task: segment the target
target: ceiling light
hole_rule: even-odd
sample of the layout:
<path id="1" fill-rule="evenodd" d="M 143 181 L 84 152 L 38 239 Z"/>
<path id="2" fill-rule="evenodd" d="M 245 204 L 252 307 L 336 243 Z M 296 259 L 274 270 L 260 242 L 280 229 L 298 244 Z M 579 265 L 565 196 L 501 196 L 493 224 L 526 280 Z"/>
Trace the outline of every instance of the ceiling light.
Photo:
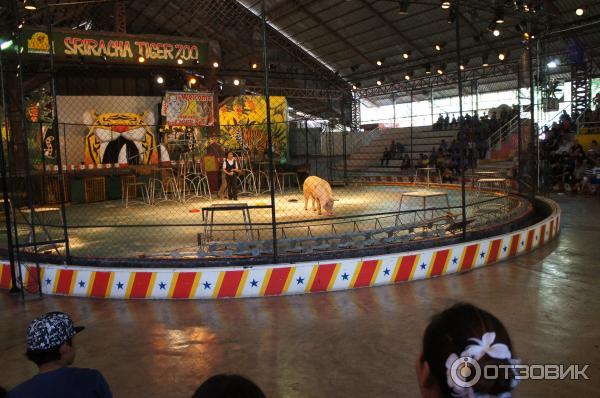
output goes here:
<path id="1" fill-rule="evenodd" d="M 23 7 L 27 10 L 28 10 L 32 11 L 37 9 L 36 6 L 32 5 L 26 5 Z"/>
<path id="2" fill-rule="evenodd" d="M 451 2 L 449 1 L 442 1 L 441 6 L 443 9 L 447 9 L 450 8 L 451 4 Z"/>
<path id="3" fill-rule="evenodd" d="M 189 84 L 192 85 L 196 84 L 197 83 L 197 79 L 195 77 L 191 77 L 189 80 Z"/>
<path id="4" fill-rule="evenodd" d="M 377 80 L 376 83 L 379 87 L 380 86 L 383 84 L 384 78 L 381 78 Z"/>
<path id="5" fill-rule="evenodd" d="M 444 48 L 445 44 L 446 43 L 437 43 L 436 45 L 435 43 L 435 48 L 437 51 L 441 51 Z"/>
<path id="6" fill-rule="evenodd" d="M 240 80 L 238 79 L 234 79 L 233 83 L 235 86 L 239 86 L 240 84 Z"/>
<path id="7" fill-rule="evenodd" d="M 403 53 L 403 57 L 404 59 L 408 59 L 410 57 L 411 53 L 412 52 L 408 51 Z"/>
<path id="8" fill-rule="evenodd" d="M 584 9 L 580 7 L 578 8 L 577 8 L 575 12 L 577 16 L 582 16 L 584 13 Z"/>
<path id="9" fill-rule="evenodd" d="M 157 76 L 156 78 L 156 82 L 159 84 L 163 84 L 164 82 L 164 78 L 161 76 Z"/>
<path id="10" fill-rule="evenodd" d="M 254 62 L 254 63 L 251 64 L 251 68 L 253 69 L 257 69 L 258 68 L 258 64 Z"/>
<path id="11" fill-rule="evenodd" d="M 504 23 L 504 11 L 503 7 L 498 7 L 496 10 L 495 21 L 496 23 L 500 24 Z"/>
<path id="12" fill-rule="evenodd" d="M 212 65 L 214 69 L 215 68 L 218 68 L 219 66 L 219 62 L 215 61 L 214 61 Z"/>
<path id="13" fill-rule="evenodd" d="M 356 91 L 357 90 L 357 86 L 354 84 L 352 84 L 352 89 Z"/>
<path id="14" fill-rule="evenodd" d="M 426 64 L 424 65 L 425 71 L 425 72 L 427 75 L 431 74 L 431 66 L 430 64 Z"/>
<path id="15" fill-rule="evenodd" d="M 485 67 L 489 66 L 488 58 L 489 58 L 487 54 L 486 54 L 482 56 L 482 66 Z"/>
<path id="16" fill-rule="evenodd" d="M 183 64 L 183 60 L 180 58 L 178 59 L 177 60 L 177 64 L 182 65 Z"/>
<path id="17" fill-rule="evenodd" d="M 3 41 L 0 45 L 0 50 L 5 50 L 9 48 L 13 45 L 13 41 L 11 40 L 6 40 L 8 41 Z"/>
<path id="18" fill-rule="evenodd" d="M 407 14 L 408 14 L 408 8 L 409 4 L 410 4 L 408 0 L 399 0 L 399 6 L 398 13 L 402 15 Z"/>
<path id="19" fill-rule="evenodd" d="M 553 69 L 557 67 L 558 66 L 558 62 L 554 60 L 551 61 L 547 63 L 547 67 Z"/>
<path id="20" fill-rule="evenodd" d="M 460 64 L 459 67 L 460 70 L 463 71 L 465 70 L 465 68 L 464 64 Z"/>
<path id="21" fill-rule="evenodd" d="M 382 66 L 384 62 L 384 59 L 381 59 L 376 61 L 377 66 Z"/>
<path id="22" fill-rule="evenodd" d="M 437 70 L 437 72 L 440 76 L 441 75 L 444 73 L 444 66 L 442 65 L 440 65 Z"/>
<path id="23" fill-rule="evenodd" d="M 497 37 L 501 34 L 500 30 L 496 28 L 496 30 L 495 28 L 492 32 L 495 37 Z"/>
<path id="24" fill-rule="evenodd" d="M 144 63 L 145 62 L 145 58 L 143 56 L 139 56 L 138 58 L 138 62 L 140 63 Z"/>
<path id="25" fill-rule="evenodd" d="M 502 52 L 499 52 L 498 55 L 498 59 L 501 61 L 505 60 L 506 56 L 506 54 Z"/>

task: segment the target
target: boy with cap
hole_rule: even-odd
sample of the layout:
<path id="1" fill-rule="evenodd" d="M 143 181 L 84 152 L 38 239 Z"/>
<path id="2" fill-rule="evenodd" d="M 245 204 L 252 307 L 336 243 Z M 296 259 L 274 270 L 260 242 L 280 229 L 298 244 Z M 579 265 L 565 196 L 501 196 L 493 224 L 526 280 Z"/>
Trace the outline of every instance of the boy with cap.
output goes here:
<path id="1" fill-rule="evenodd" d="M 47 397 L 82 397 L 112 398 L 108 384 L 101 373 L 94 369 L 72 368 L 68 366 L 74 362 L 76 350 L 73 340 L 74 336 L 81 331 L 84 327 L 75 327 L 72 320 L 68 315 L 61 312 L 50 312 L 32 321 L 27 331 L 27 358 L 38 366 L 39 373 L 7 393 L 7 398 L 34 397 L 42 398 Z"/>

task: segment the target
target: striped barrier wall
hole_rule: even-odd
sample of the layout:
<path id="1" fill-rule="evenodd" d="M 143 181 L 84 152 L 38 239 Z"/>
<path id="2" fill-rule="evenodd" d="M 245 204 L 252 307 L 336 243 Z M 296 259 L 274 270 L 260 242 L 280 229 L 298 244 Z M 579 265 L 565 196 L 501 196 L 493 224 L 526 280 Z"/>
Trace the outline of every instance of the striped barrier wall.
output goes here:
<path id="1" fill-rule="evenodd" d="M 554 208 L 552 215 L 535 225 L 507 234 L 469 242 L 417 251 L 361 258 L 241 267 L 162 269 L 118 269 L 42 264 L 39 268 L 43 294 L 101 298 L 138 299 L 211 299 L 274 296 L 333 291 L 400 283 L 467 271 L 485 266 L 527 253 L 556 238 L 560 230 L 560 210 L 555 203 L 548 201 Z M 0 288 L 7 289 L 11 288 L 10 267 L 3 261 L 0 265 Z M 35 267 L 21 267 L 25 285 L 36 285 Z"/>

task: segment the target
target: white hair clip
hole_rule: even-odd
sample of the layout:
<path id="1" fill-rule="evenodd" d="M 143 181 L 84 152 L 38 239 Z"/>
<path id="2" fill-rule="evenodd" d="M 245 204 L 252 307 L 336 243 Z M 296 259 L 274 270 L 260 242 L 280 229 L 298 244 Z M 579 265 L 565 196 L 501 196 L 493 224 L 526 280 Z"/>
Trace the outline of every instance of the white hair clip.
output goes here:
<path id="1" fill-rule="evenodd" d="M 488 332 L 483 335 L 481 339 L 471 338 L 468 341 L 473 341 L 478 344 L 473 344 L 466 347 L 461 356 L 468 356 L 473 358 L 479 360 L 486 354 L 491 357 L 497 359 L 511 359 L 511 353 L 507 345 L 501 343 L 493 344 L 495 340 L 496 336 L 495 332 Z"/>
<path id="2" fill-rule="evenodd" d="M 496 336 L 495 332 L 488 332 L 483 335 L 481 339 L 471 338 L 468 340 L 477 343 L 469 345 L 461 354 L 461 357 L 471 357 L 478 361 L 485 355 L 489 356 L 496 359 L 505 359 L 512 364 L 518 364 L 519 360 L 510 358 L 512 355 L 507 345 L 500 343 L 494 344 Z M 459 398 L 511 398 L 511 391 L 505 392 L 498 395 L 479 394 L 474 391 L 472 387 L 462 387 L 456 384 L 451 374 L 451 370 L 453 363 L 459 359 L 458 355 L 452 353 L 447 359 L 445 364 L 446 368 L 447 383 L 452 391 L 452 396 Z M 511 388 L 515 388 L 519 381 L 513 378 L 511 381 Z"/>

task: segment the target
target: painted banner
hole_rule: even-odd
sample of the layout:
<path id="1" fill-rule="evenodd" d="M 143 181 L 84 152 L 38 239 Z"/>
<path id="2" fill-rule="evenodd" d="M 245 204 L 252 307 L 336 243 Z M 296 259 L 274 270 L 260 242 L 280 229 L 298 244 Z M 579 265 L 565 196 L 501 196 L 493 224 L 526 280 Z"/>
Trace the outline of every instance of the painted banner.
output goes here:
<path id="1" fill-rule="evenodd" d="M 62 59 L 71 57 L 77 59 L 81 57 L 102 62 L 112 61 L 128 63 L 167 64 L 189 65 L 191 64 L 205 66 L 221 56 L 218 43 L 212 40 L 190 39 L 183 38 L 118 34 L 107 32 L 71 30 L 52 30 L 52 41 L 49 34 L 44 28 L 38 29 L 26 30 L 21 34 L 20 38 L 25 55 L 44 55 L 49 54 L 51 43 L 56 57 Z"/>
<path id="2" fill-rule="evenodd" d="M 222 103 L 219 109 L 219 114 L 221 142 L 225 147 L 232 149 L 242 148 L 248 151 L 253 159 L 263 156 L 267 147 L 267 125 L 265 96 L 238 96 L 229 98 Z M 287 158 L 288 139 L 287 134 L 288 108 L 286 98 L 281 96 L 270 96 L 270 116 L 273 141 L 273 152 L 282 159 Z"/>
<path id="3" fill-rule="evenodd" d="M 167 92 L 162 103 L 161 114 L 166 117 L 166 121 L 168 125 L 177 126 L 210 126 L 214 125 L 213 104 L 214 96 L 212 92 Z"/>

